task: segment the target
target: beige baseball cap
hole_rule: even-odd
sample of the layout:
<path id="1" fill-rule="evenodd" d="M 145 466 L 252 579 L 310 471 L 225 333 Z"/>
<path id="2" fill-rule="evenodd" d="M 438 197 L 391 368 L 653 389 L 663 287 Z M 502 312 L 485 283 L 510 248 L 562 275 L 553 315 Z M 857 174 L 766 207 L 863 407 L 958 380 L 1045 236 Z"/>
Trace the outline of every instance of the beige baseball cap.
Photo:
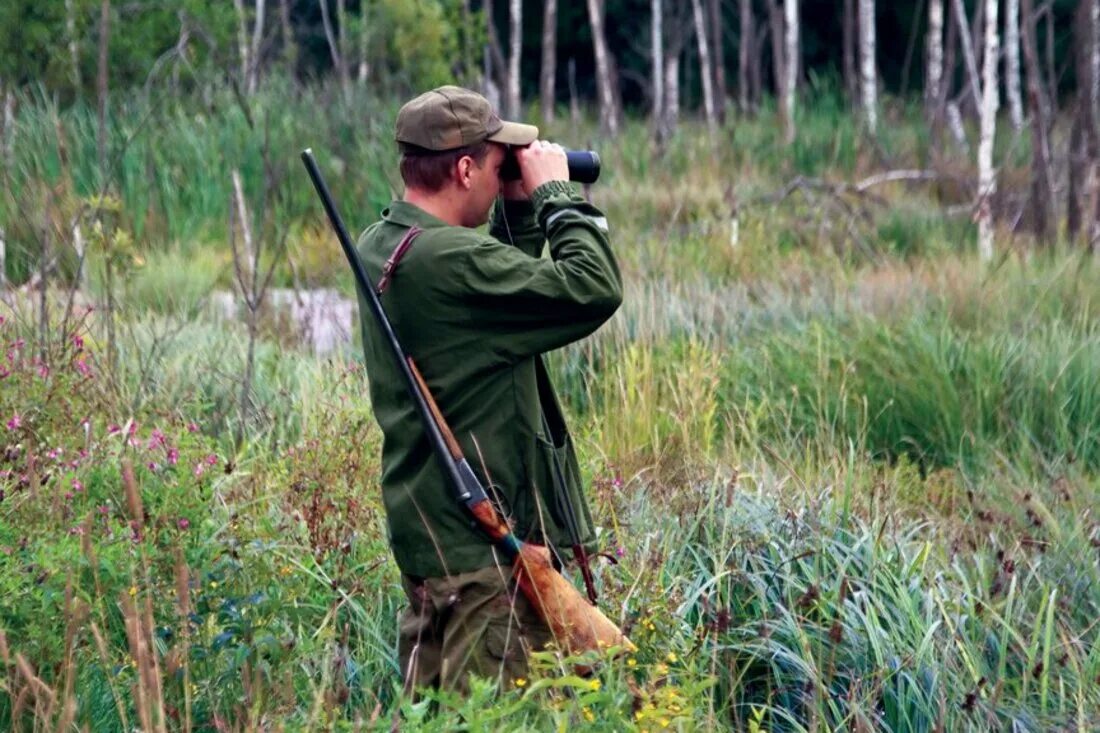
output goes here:
<path id="1" fill-rule="evenodd" d="M 435 151 L 444 151 L 479 143 L 486 140 L 505 144 L 524 146 L 538 139 L 538 127 L 531 125 L 501 120 L 492 109 L 487 99 L 474 91 L 452 85 L 437 88 L 418 96 L 404 105 L 398 113 L 395 128 L 395 138 L 397 142 Z"/>

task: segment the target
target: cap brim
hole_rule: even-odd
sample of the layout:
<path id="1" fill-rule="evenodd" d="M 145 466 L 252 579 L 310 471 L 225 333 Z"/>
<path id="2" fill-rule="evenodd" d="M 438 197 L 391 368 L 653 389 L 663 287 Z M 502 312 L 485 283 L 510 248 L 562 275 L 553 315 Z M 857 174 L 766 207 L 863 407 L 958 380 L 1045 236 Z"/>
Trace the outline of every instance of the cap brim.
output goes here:
<path id="1" fill-rule="evenodd" d="M 510 145 L 525 146 L 537 140 L 539 131 L 536 126 L 506 121 L 502 121 L 501 129 L 486 139 L 490 141 Z"/>

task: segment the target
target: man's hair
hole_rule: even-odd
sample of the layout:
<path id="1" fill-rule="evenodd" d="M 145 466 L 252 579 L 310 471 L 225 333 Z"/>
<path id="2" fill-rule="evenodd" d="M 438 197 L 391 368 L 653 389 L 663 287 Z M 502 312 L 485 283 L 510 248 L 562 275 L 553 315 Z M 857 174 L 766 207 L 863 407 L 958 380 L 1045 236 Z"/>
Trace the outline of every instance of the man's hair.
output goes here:
<path id="1" fill-rule="evenodd" d="M 433 192 L 441 190 L 449 178 L 454 167 L 463 156 L 469 156 L 480 166 L 488 155 L 492 143 L 484 141 L 479 143 L 445 151 L 434 151 L 405 143 L 398 144 L 401 150 L 400 172 L 406 186 Z"/>

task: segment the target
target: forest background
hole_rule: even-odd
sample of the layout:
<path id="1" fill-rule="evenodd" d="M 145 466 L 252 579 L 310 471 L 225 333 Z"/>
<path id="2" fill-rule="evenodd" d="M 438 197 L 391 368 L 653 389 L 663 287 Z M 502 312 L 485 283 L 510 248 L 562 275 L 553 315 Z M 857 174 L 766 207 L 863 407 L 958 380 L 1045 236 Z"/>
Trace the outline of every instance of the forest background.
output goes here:
<path id="1" fill-rule="evenodd" d="M 1100 278 L 1100 1 L 669 0 L 480 3 L 455 0 L 60 0 L 0 3 L 0 343 L 0 730 L 466 729 L 471 730 L 1092 730 L 1100 712 L 1100 387 Z M 627 290 L 623 310 L 594 337 L 548 358 L 574 432 L 602 543 L 619 562 L 598 567 L 602 607 L 639 646 L 586 679 L 556 649 L 535 653 L 530 678 L 477 683 L 469 696 L 402 694 L 393 646 L 402 596 L 377 497 L 380 437 L 371 416 L 354 328 L 354 285 L 296 156 L 312 145 L 351 230 L 366 226 L 400 189 L 391 124 L 401 101 L 440 82 L 470 84 L 556 141 L 601 152 L 603 176 L 582 192 L 608 215 Z"/>

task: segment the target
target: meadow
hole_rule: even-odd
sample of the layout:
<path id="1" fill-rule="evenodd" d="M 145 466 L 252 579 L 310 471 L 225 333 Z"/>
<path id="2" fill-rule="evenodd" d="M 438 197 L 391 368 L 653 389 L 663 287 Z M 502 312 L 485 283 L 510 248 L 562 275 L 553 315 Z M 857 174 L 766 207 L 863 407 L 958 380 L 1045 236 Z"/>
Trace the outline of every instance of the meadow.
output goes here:
<path id="1" fill-rule="evenodd" d="M 603 544 L 619 562 L 598 566 L 602 608 L 629 633 L 639 649 L 582 679 L 554 649 L 534 654 L 532 674 L 502 690 L 480 681 L 467 698 L 433 691 L 415 700 L 401 694 L 394 645 L 402 594 L 386 540 L 378 491 L 380 436 L 372 420 L 357 344 L 319 359 L 276 318 L 260 317 L 251 350 L 248 326 L 209 317 L 210 293 L 235 287 L 229 239 L 232 170 L 239 170 L 263 264 L 281 287 L 354 289 L 296 154 L 312 145 L 351 230 L 370 223 L 398 187 L 390 131 L 397 100 L 271 85 L 246 101 L 226 92 L 199 101 L 136 93 L 115 100 L 106 171 L 97 163 L 95 111 L 79 105 L 60 111 L 45 94 L 22 99 L 0 213 L 8 244 L 8 278 L 18 285 L 52 262 L 48 290 L 8 289 L 0 313 L 0 728 L 16 730 L 411 730 L 1088 731 L 1100 715 L 1100 378 L 1100 263 L 1066 243 L 1043 249 L 1011 229 L 1027 180 L 1028 141 L 1007 131 L 997 140 L 1002 182 L 997 258 L 979 263 L 969 209 L 975 172 L 962 154 L 934 143 L 915 108 L 891 100 L 878 138 L 867 141 L 836 92 L 810 84 L 793 146 L 784 146 L 772 110 L 730 119 L 715 140 L 690 121 L 660 150 L 637 119 L 616 139 L 602 138 L 591 119 L 559 119 L 547 136 L 602 153 L 605 174 L 588 194 L 608 215 L 627 286 L 624 307 L 595 337 L 551 355 L 553 376 L 567 407 Z M 882 171 L 931 169 L 935 179 L 873 180 Z M 74 222 L 82 226 L 84 257 L 70 245 Z M 241 384 L 252 353 L 253 375 L 242 409 Z"/>

